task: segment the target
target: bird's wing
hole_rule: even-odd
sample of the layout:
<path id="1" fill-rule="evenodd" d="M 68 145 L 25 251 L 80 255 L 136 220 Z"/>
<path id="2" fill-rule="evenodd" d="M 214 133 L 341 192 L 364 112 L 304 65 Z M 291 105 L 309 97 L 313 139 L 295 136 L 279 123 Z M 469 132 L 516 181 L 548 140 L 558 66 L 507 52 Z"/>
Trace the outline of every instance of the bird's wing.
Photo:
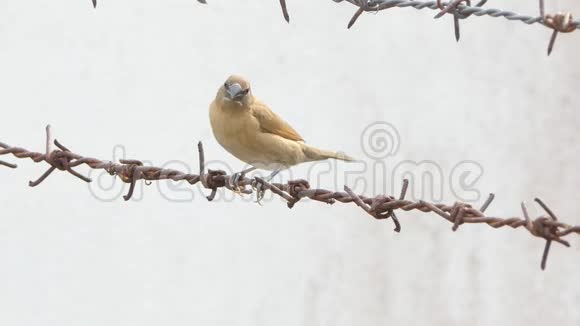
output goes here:
<path id="1" fill-rule="evenodd" d="M 256 100 L 252 105 L 252 113 L 254 117 L 259 121 L 260 127 L 263 131 L 277 135 L 290 140 L 297 141 L 304 141 L 302 137 L 286 122 L 275 113 L 269 109 L 266 105 Z"/>

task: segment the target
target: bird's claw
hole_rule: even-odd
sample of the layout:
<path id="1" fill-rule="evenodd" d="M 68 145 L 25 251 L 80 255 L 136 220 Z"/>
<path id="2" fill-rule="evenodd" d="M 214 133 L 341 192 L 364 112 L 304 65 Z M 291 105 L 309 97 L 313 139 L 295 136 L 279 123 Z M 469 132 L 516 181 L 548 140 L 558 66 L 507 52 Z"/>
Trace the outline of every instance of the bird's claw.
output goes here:
<path id="1" fill-rule="evenodd" d="M 233 174 L 228 178 L 228 184 L 229 188 L 233 190 L 235 193 L 242 194 L 244 189 L 242 188 L 245 188 L 239 185 L 239 181 L 244 178 L 245 174 L 244 172 L 237 172 Z"/>
<path id="2" fill-rule="evenodd" d="M 261 201 L 263 200 L 265 193 L 264 185 L 262 180 L 256 177 L 252 183 L 252 188 L 256 193 L 256 203 L 259 203 L 257 204 L 262 205 Z"/>

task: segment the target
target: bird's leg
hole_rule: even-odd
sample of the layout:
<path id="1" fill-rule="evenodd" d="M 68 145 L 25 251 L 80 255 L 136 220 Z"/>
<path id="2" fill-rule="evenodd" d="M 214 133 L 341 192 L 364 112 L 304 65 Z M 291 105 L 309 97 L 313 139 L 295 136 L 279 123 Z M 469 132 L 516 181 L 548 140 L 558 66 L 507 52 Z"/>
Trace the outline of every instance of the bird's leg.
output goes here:
<path id="1" fill-rule="evenodd" d="M 263 199 L 265 192 L 263 188 L 263 184 L 261 182 L 257 182 L 256 185 L 257 203 L 259 203 L 260 204 L 262 199 Z M 282 168 L 277 168 L 279 169 L 274 170 L 268 177 L 264 179 L 264 181 L 269 182 L 281 171 L 282 171 Z"/>
<path id="2" fill-rule="evenodd" d="M 245 174 L 255 170 L 256 168 L 257 167 L 252 167 L 235 173 L 228 179 L 228 183 L 231 189 L 234 189 L 235 192 L 240 192 L 240 187 L 238 183 L 245 175 Z"/>

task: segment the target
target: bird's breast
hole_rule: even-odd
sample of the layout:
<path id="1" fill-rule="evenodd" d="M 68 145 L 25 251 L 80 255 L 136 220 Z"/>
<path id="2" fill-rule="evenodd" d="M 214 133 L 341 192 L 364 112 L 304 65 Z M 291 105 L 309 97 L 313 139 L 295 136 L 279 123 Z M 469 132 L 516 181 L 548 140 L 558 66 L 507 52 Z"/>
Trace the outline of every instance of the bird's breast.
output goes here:
<path id="1" fill-rule="evenodd" d="M 248 163 L 253 160 L 255 156 L 259 156 L 260 154 L 256 147 L 257 138 L 260 131 L 258 123 L 253 118 L 249 110 L 242 108 L 225 108 L 217 106 L 212 106 L 210 113 L 210 120 L 214 135 L 216 139 L 226 150 L 239 159 Z"/>
<path id="2" fill-rule="evenodd" d="M 210 120 L 213 132 L 216 139 L 221 146 L 237 158 L 247 163 L 262 169 L 273 170 L 284 166 L 288 167 L 297 164 L 303 160 L 303 153 L 301 145 L 297 142 L 289 140 L 279 136 L 264 132 L 261 128 L 258 120 L 254 117 L 249 109 L 239 108 L 226 108 L 216 105 L 212 105 L 210 111 Z"/>

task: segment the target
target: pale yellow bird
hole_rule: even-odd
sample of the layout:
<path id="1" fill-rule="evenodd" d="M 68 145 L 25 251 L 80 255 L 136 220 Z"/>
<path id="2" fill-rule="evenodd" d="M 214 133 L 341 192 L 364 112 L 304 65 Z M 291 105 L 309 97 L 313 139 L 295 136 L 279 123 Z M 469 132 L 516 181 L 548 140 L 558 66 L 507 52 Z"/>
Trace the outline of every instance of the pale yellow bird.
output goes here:
<path id="1" fill-rule="evenodd" d="M 292 127 L 252 94 L 249 82 L 240 76 L 233 75 L 229 77 L 219 89 L 215 98 L 210 107 L 210 122 L 216 141 L 230 153 L 252 167 L 234 175 L 231 185 L 235 184 L 241 176 L 257 168 L 274 171 L 265 180 L 269 181 L 282 170 L 301 163 L 329 159 L 329 158 L 347 161 L 352 161 L 352 158 L 342 153 L 321 150 L 306 144 L 303 139 Z"/>

